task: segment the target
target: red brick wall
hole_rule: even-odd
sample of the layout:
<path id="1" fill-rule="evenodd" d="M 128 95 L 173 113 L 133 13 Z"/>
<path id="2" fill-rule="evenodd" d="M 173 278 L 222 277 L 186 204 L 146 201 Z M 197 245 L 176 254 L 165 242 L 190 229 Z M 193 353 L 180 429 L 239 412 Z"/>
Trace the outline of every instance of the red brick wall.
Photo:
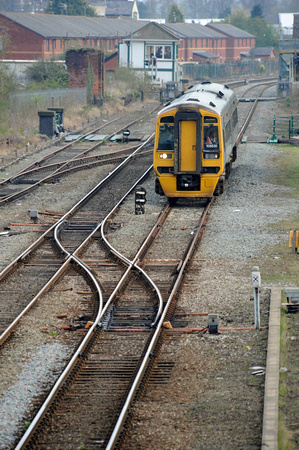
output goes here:
<path id="1" fill-rule="evenodd" d="M 114 56 L 109 59 L 107 60 L 109 61 L 105 61 L 105 71 L 109 70 L 110 71 L 115 71 L 118 67 L 119 58 L 118 57 L 118 53 L 115 53 Z"/>
<path id="2" fill-rule="evenodd" d="M 7 38 L 8 48 L 4 56 L 4 59 L 21 60 L 30 60 L 41 59 L 43 56 L 43 38 L 35 33 L 23 27 L 0 15 L 0 31 L 3 38 L 5 42 Z M 4 47 L 6 44 L 4 41 Z"/>
<path id="3" fill-rule="evenodd" d="M 81 49 L 77 50 L 69 50 L 66 54 L 66 63 L 68 70 L 68 83 L 70 88 L 86 87 L 88 78 L 88 67 L 92 68 L 94 76 L 93 94 L 103 96 L 104 94 L 104 61 L 103 54 L 101 51 L 93 49 Z"/>
<path id="4" fill-rule="evenodd" d="M 186 61 L 186 62 L 194 60 L 197 61 L 198 59 L 193 59 L 193 51 L 205 51 L 221 57 L 214 61 L 217 63 L 223 62 L 226 58 L 226 39 L 220 39 L 204 38 L 192 39 L 192 47 L 190 47 L 190 39 L 185 37 L 180 43 L 178 53 L 178 57 L 179 61 Z"/>

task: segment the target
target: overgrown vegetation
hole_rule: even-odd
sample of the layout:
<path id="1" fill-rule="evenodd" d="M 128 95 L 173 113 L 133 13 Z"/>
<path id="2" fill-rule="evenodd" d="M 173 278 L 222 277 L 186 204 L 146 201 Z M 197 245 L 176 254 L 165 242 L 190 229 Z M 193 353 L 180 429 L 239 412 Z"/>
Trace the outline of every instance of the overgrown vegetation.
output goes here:
<path id="1" fill-rule="evenodd" d="M 9 98 L 10 94 L 17 91 L 18 87 L 16 80 L 14 76 L 5 65 L 0 63 L 0 135 L 6 132 L 9 126 L 7 115 L 9 111 L 10 103 Z"/>
<path id="2" fill-rule="evenodd" d="M 27 74 L 30 79 L 27 89 L 34 90 L 42 90 L 68 87 L 68 80 L 67 69 L 63 61 L 59 61 L 54 59 L 48 60 L 41 60 L 28 67 Z"/>
<path id="3" fill-rule="evenodd" d="M 280 146 L 281 151 L 279 155 L 275 157 L 275 165 L 279 166 L 281 169 L 280 173 L 278 173 L 274 183 L 285 186 L 292 188 L 292 193 L 288 194 L 295 198 L 299 198 L 299 185 L 298 181 L 299 177 L 299 148 L 295 146 L 286 145 L 281 147 Z"/>
<path id="4" fill-rule="evenodd" d="M 147 72 L 145 71 L 135 71 L 123 66 L 116 68 L 113 79 L 108 85 L 109 92 L 112 97 L 118 92 L 123 96 L 129 94 L 131 94 L 134 99 L 140 97 L 141 92 L 146 93 L 150 92 L 152 88 L 152 82 Z"/>

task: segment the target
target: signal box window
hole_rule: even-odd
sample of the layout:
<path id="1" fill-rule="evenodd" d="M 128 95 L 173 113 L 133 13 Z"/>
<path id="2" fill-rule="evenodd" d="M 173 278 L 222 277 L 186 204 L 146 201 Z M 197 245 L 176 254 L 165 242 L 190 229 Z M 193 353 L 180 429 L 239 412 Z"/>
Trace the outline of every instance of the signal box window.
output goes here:
<path id="1" fill-rule="evenodd" d="M 212 150 L 219 149 L 219 144 L 218 127 L 212 126 L 204 127 L 204 149 L 208 150 Z"/>
<path id="2" fill-rule="evenodd" d="M 158 150 L 174 150 L 174 127 L 166 124 L 162 124 L 164 125 L 160 125 L 159 133 L 159 137 Z"/>

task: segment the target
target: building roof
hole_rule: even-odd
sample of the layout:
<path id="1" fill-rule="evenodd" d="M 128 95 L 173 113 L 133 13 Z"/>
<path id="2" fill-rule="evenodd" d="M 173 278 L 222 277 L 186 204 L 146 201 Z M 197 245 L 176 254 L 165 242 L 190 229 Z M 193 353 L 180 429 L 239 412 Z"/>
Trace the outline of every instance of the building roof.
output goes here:
<path id="1" fill-rule="evenodd" d="M 223 35 L 198 23 L 166 23 L 162 25 L 168 29 L 177 34 L 181 38 L 223 38 Z"/>
<path id="2" fill-rule="evenodd" d="M 33 14 L 9 12 L 5 13 L 1 12 L 0 15 L 40 35 L 45 38 L 60 38 L 64 37 L 71 38 L 83 38 L 87 37 L 94 38 L 112 38 L 117 37 L 121 38 L 131 33 L 131 27 L 134 32 L 144 26 L 145 22 L 132 21 L 131 19 L 120 19 L 80 16 L 59 15 L 45 14 Z"/>
<path id="3" fill-rule="evenodd" d="M 267 57 L 271 56 L 272 51 L 273 52 L 275 53 L 275 51 L 273 47 L 256 47 L 252 49 L 254 57 L 261 57 L 265 56 Z"/>
<path id="4" fill-rule="evenodd" d="M 165 29 L 164 25 L 161 25 L 155 22 L 150 22 L 144 25 L 143 21 L 143 27 L 133 33 L 134 40 L 151 41 L 149 42 L 158 41 L 179 41 L 180 39 L 176 34 L 167 29 Z M 126 39 L 130 39 L 130 35 L 128 35 Z"/>
<path id="5" fill-rule="evenodd" d="M 205 26 L 208 28 L 210 28 L 215 30 L 228 36 L 230 36 L 234 38 L 255 38 L 255 36 L 230 24 L 222 23 L 210 23 Z"/>
<path id="6" fill-rule="evenodd" d="M 274 47 L 258 47 L 256 48 L 252 48 L 248 51 L 246 52 L 242 52 L 239 54 L 243 57 L 248 58 L 252 57 L 256 58 L 271 57 L 273 54 L 275 57 L 275 51 Z"/>
<path id="7" fill-rule="evenodd" d="M 200 57 L 204 59 L 217 59 L 221 56 L 213 54 L 209 52 L 203 51 L 193 51 L 193 56 L 195 55 Z"/>

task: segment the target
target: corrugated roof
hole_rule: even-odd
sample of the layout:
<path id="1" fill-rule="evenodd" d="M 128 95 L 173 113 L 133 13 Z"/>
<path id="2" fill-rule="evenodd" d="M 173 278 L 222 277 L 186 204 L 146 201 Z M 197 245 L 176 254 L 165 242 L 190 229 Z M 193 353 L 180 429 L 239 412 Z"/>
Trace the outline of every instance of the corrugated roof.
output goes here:
<path id="1" fill-rule="evenodd" d="M 176 33 L 179 37 L 184 38 L 223 38 L 223 35 L 218 33 L 218 32 L 210 29 L 198 23 L 164 23 L 163 26 Z"/>
<path id="2" fill-rule="evenodd" d="M 210 23 L 205 26 L 205 27 L 210 28 L 210 27 L 219 32 L 227 34 L 229 36 L 236 38 L 252 38 L 256 37 L 254 36 L 249 33 L 234 26 L 230 24 L 222 23 Z"/>
<path id="3" fill-rule="evenodd" d="M 217 55 L 213 54 L 209 52 L 203 51 L 193 51 L 193 55 L 195 55 L 205 59 L 217 59 L 220 57 Z"/>
<path id="4" fill-rule="evenodd" d="M 131 19 L 115 19 L 81 16 L 56 15 L 46 14 L 33 14 L 9 12 L 5 13 L 1 12 L 0 14 L 16 23 L 46 38 L 61 38 L 65 37 L 72 38 L 83 38 L 87 37 L 94 38 L 102 38 L 125 37 L 131 33 L 131 25 L 134 32 L 144 26 L 146 22 L 131 21 Z"/>
<path id="5" fill-rule="evenodd" d="M 254 56 L 270 56 L 273 50 L 274 50 L 273 47 L 255 47 L 257 48 L 253 48 L 253 52 Z"/>

